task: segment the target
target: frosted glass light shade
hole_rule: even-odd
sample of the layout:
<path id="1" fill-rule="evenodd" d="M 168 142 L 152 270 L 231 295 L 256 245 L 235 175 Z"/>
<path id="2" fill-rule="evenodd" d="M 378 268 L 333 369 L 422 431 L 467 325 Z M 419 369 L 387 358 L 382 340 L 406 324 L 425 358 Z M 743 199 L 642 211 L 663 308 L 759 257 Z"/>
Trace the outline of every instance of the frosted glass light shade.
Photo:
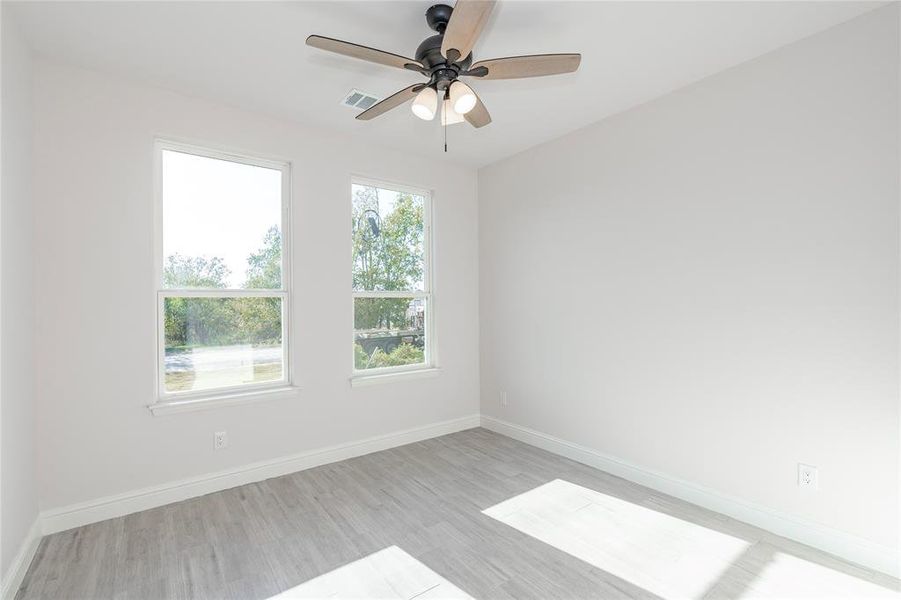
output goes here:
<path id="1" fill-rule="evenodd" d="M 460 115 L 464 115 L 473 109 L 477 101 L 477 97 L 471 88 L 461 81 L 457 80 L 451 84 L 449 92 L 451 101 L 454 111 Z"/>
<path id="2" fill-rule="evenodd" d="M 411 106 L 412 112 L 418 117 L 424 120 L 430 120 L 434 119 L 437 108 L 437 91 L 431 87 L 426 87 L 418 93 Z"/>
<path id="3" fill-rule="evenodd" d="M 442 126 L 460 123 L 464 121 L 464 116 L 454 111 L 451 100 L 445 99 L 442 104 L 441 124 Z"/>

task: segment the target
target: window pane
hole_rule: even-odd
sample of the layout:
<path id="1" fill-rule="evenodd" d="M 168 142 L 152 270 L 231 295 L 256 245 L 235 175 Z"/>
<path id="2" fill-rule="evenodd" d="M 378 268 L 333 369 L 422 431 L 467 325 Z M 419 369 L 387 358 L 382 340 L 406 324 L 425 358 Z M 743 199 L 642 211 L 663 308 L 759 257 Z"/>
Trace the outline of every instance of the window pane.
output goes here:
<path id="1" fill-rule="evenodd" d="M 425 342 L 426 302 L 424 298 L 354 298 L 354 354 L 355 368 L 359 370 L 375 368 L 399 366 L 425 363 Z"/>
<path id="2" fill-rule="evenodd" d="M 258 382 L 277 381 L 283 379 L 282 329 L 281 325 L 282 299 L 276 297 L 203 298 L 168 297 L 164 299 L 165 355 L 165 392 L 199 391 Z"/>
<path id="3" fill-rule="evenodd" d="M 281 255 L 282 173 L 278 170 L 165 150 L 162 154 L 163 200 L 163 288 L 252 288 L 281 289 Z"/>
<path id="4" fill-rule="evenodd" d="M 424 254 L 423 213 L 425 202 L 424 196 L 354 184 L 352 188 L 353 204 L 353 289 L 357 291 L 424 291 Z"/>

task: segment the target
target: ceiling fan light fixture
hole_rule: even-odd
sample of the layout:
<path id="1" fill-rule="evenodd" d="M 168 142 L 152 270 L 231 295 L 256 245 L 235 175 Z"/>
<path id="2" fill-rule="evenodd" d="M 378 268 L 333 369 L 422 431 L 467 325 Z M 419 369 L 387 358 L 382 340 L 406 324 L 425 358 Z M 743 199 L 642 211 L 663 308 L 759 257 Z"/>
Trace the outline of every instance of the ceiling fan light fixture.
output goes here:
<path id="1" fill-rule="evenodd" d="M 477 102 L 477 97 L 471 88 L 466 84 L 456 79 L 450 86 L 450 98 L 454 111 L 461 116 L 471 111 L 475 106 Z"/>
<path id="2" fill-rule="evenodd" d="M 437 93 L 435 89 L 431 87 L 424 87 L 417 95 L 411 107 L 413 114 L 422 119 L 429 121 L 434 119 L 437 109 Z"/>
<path id="3" fill-rule="evenodd" d="M 441 125 L 443 126 L 456 124 L 464 121 L 463 115 L 458 113 L 454 110 L 452 100 L 445 98 L 442 103 Z"/>
<path id="4" fill-rule="evenodd" d="M 360 106 L 358 101 L 354 106 L 365 109 L 354 118 L 361 121 L 369 121 L 412 101 L 412 111 L 418 118 L 431 121 L 442 111 L 440 121 L 444 124 L 467 122 L 476 129 L 491 124 L 492 119 L 484 104 L 470 87 L 456 78 L 461 77 L 476 77 L 482 80 L 502 80 L 549 76 L 575 72 L 579 68 L 581 55 L 574 53 L 546 54 L 504 57 L 473 62 L 472 52 L 497 0 L 455 0 L 453 7 L 446 4 L 434 5 L 426 11 L 426 22 L 437 34 L 424 39 L 416 49 L 413 58 L 321 35 L 311 35 L 305 40 L 308 46 L 356 59 L 423 75 L 428 81 L 409 86 L 369 106 Z"/>

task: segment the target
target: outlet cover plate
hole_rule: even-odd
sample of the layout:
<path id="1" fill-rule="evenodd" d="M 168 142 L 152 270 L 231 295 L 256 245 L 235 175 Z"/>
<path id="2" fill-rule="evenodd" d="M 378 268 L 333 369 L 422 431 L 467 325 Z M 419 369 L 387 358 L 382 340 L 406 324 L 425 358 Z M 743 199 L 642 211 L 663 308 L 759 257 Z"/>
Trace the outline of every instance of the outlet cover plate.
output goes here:
<path id="1" fill-rule="evenodd" d="M 799 463 L 798 466 L 798 483 L 799 487 L 806 488 L 813 490 L 818 490 L 818 470 L 815 466 Z"/>

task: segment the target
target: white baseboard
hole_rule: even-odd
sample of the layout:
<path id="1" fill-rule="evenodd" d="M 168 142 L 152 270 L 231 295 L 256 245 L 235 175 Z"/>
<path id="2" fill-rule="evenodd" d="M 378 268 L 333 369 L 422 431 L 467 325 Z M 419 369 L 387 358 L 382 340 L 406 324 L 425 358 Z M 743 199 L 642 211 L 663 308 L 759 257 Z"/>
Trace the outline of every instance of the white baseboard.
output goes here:
<path id="1" fill-rule="evenodd" d="M 22 542 L 18 552 L 3 577 L 0 589 L 0 600 L 13 600 L 23 580 L 35 554 L 42 537 L 41 520 L 38 516 L 29 529 L 25 538 Z"/>
<path id="2" fill-rule="evenodd" d="M 877 544 L 849 533 L 720 493 L 714 490 L 634 465 L 615 457 L 518 425 L 482 414 L 481 423 L 485 428 L 670 495 L 821 550 L 866 567 L 897 577 L 899 576 L 899 555 L 896 549 Z"/>
<path id="3" fill-rule="evenodd" d="M 326 447 L 272 460 L 258 462 L 215 473 L 194 477 L 42 512 L 41 517 L 44 534 L 49 534 L 157 507 L 187 499 L 319 466 L 479 426 L 480 420 L 477 414 L 351 442 Z"/>

